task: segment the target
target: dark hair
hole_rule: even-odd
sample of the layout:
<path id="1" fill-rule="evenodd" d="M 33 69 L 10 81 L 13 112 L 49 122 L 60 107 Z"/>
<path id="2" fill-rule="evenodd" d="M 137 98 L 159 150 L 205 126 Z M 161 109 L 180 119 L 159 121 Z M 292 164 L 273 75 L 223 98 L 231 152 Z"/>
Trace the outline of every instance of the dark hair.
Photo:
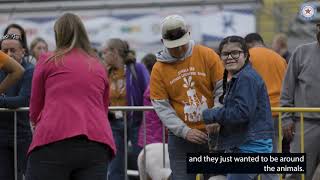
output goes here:
<path id="1" fill-rule="evenodd" d="M 178 28 L 170 30 L 167 30 L 163 36 L 162 35 L 163 39 L 164 39 L 172 41 L 175 40 L 179 39 L 185 35 L 185 34 L 189 32 L 181 27 L 178 27 Z"/>
<path id="2" fill-rule="evenodd" d="M 220 42 L 218 50 L 219 55 L 220 55 L 225 44 L 232 43 L 239 43 L 240 47 L 241 48 L 243 52 L 247 57 L 243 66 L 239 71 L 243 68 L 249 63 L 249 59 L 250 55 L 249 54 L 249 50 L 246 44 L 246 43 L 245 39 L 239 36 L 229 36 L 225 38 Z M 219 101 L 222 105 L 223 103 L 224 97 L 226 93 L 227 82 L 228 72 L 225 68 L 223 76 L 223 94 L 219 97 Z"/>
<path id="3" fill-rule="evenodd" d="M 21 45 L 22 47 L 22 40 L 20 35 L 12 34 L 7 34 L 3 36 L 2 36 L 0 40 L 0 50 L 2 46 L 2 42 L 5 40 L 17 40 Z"/>
<path id="4" fill-rule="evenodd" d="M 253 43 L 258 42 L 264 44 L 264 41 L 260 34 L 256 33 L 251 33 L 247 35 L 246 34 L 245 39 L 244 37 L 246 43 Z"/>
<path id="5" fill-rule="evenodd" d="M 150 53 L 146 55 L 142 58 L 142 63 L 145 65 L 149 72 L 150 73 L 151 73 L 153 66 L 156 62 L 157 60 L 156 61 L 156 56 L 153 54 Z"/>
<path id="6" fill-rule="evenodd" d="M 9 25 L 5 28 L 3 35 L 9 34 L 8 33 L 9 29 L 14 28 L 18 29 L 20 31 L 21 35 L 21 40 L 22 46 L 25 50 L 25 54 L 26 56 L 29 55 L 28 45 L 27 42 L 26 33 L 24 29 L 20 25 L 16 24 L 15 24 L 14 23 Z"/>

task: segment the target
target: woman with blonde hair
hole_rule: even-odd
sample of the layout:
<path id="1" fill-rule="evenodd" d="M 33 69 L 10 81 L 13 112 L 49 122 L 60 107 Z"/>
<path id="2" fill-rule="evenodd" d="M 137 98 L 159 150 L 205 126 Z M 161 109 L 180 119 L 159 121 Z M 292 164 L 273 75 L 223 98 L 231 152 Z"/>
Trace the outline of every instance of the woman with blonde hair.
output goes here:
<path id="1" fill-rule="evenodd" d="M 46 41 L 42 38 L 40 37 L 35 38 L 33 41 L 32 41 L 30 45 L 31 54 L 34 58 L 35 56 L 36 61 L 40 60 L 39 59 L 40 54 L 44 53 L 48 51 L 48 45 Z"/>
<path id="2" fill-rule="evenodd" d="M 106 46 L 104 49 L 104 59 L 107 67 L 110 84 L 110 106 L 143 106 L 143 95 L 149 83 L 149 73 L 143 64 L 136 63 L 135 54 L 130 48 L 128 43 L 122 39 L 115 38 L 108 41 Z M 108 171 L 108 180 L 120 180 L 125 179 L 124 162 L 124 117 L 126 114 L 128 125 L 128 138 L 132 145 L 129 150 L 131 156 L 135 165 L 132 169 L 137 169 L 137 158 L 142 148 L 138 144 L 138 134 L 140 125 L 142 121 L 143 112 L 139 111 L 123 114 L 121 111 L 111 112 L 110 120 L 111 126 L 118 151 L 116 156 L 110 164 Z"/>
<path id="3" fill-rule="evenodd" d="M 90 180 L 105 180 L 108 163 L 115 154 L 115 146 L 109 122 L 107 116 L 109 102 L 109 85 L 104 67 L 99 61 L 90 44 L 85 28 L 79 17 L 70 13 L 66 13 L 55 22 L 54 28 L 56 43 L 56 49 L 53 53 L 49 53 L 41 55 L 34 72 L 30 105 L 30 118 L 35 127 L 32 144 L 30 144 L 26 180 L 33 180 L 44 179 L 47 180 Z"/>

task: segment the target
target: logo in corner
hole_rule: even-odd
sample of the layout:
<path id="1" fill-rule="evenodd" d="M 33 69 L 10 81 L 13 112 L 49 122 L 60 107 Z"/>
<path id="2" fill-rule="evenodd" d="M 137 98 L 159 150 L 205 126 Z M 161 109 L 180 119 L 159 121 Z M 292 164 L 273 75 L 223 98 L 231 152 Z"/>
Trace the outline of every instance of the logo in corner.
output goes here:
<path id="1" fill-rule="evenodd" d="M 303 4 L 300 9 L 300 15 L 303 19 L 307 20 L 311 20 L 315 17 L 317 9 L 313 4 Z"/>

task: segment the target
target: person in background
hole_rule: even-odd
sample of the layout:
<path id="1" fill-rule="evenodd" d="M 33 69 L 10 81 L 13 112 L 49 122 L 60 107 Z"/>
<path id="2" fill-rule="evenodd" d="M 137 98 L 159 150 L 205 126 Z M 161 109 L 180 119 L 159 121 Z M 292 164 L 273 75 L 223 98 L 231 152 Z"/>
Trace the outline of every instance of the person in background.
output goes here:
<path id="1" fill-rule="evenodd" d="M 291 54 L 288 49 L 288 39 L 286 35 L 282 33 L 275 35 L 272 42 L 272 49 L 279 54 L 285 59 L 288 64 Z"/>
<path id="2" fill-rule="evenodd" d="M 22 66 L 25 70 L 22 78 L 16 83 L 3 93 L 0 98 L 0 108 L 10 108 L 29 107 L 29 102 L 31 91 L 31 84 L 34 67 L 34 65 L 24 60 L 24 49 L 22 45 L 21 37 L 17 35 L 13 34 L 8 34 L 3 36 L 0 42 L 0 49 L 5 53 L 12 58 Z M 0 131 L 2 135 L 7 134 L 7 139 L 6 143 L 1 143 L 1 156 L 7 157 L 0 161 L 6 164 L 3 170 L 6 174 L 0 173 L 0 179 L 14 179 L 14 159 L 13 161 L 14 153 L 14 112 L 0 112 L 1 119 L 0 124 Z M 18 167 L 17 172 L 17 178 L 21 180 L 25 173 L 27 158 L 27 151 L 32 139 L 32 134 L 30 125 L 29 121 L 28 112 L 18 112 L 17 115 L 17 163 Z M 0 81 L 3 81 L 7 75 L 7 71 L 0 70 Z"/>
<path id="3" fill-rule="evenodd" d="M 271 49 L 265 47 L 264 41 L 260 34 L 256 33 L 249 33 L 245 38 L 248 48 L 249 46 L 250 60 L 252 66 L 259 74 L 263 79 L 266 85 L 270 101 L 271 107 L 280 107 L 280 95 L 282 84 L 286 70 L 287 66 L 286 60 L 277 53 Z M 272 115 L 274 123 L 275 135 L 273 139 L 273 153 L 279 152 L 278 148 L 279 140 L 279 118 L 277 112 L 273 112 Z M 281 141 L 282 145 L 282 152 L 289 152 L 290 144 L 285 138 Z M 261 176 L 263 180 L 264 179 L 278 180 L 279 178 L 277 174 L 264 174 Z"/>
<path id="4" fill-rule="evenodd" d="M 271 107 L 280 107 L 280 95 L 283 81 L 287 66 L 285 59 L 271 49 L 265 47 L 263 39 L 258 33 L 249 33 L 245 38 L 248 48 L 249 46 L 250 60 L 252 66 L 259 74 L 263 79 L 265 83 L 267 88 L 270 101 Z M 275 136 L 273 140 L 273 152 L 278 152 L 278 139 L 279 137 L 278 132 L 279 128 L 278 123 L 278 112 L 272 113 L 275 127 Z M 287 142 L 286 139 L 282 141 Z"/>
<path id="5" fill-rule="evenodd" d="M 272 139 L 274 135 L 274 130 L 269 99 L 266 87 L 263 80 L 250 64 L 249 58 L 250 56 L 248 48 L 244 39 L 238 36 L 228 36 L 222 40 L 219 46 L 219 51 L 220 57 L 223 62 L 225 68 L 223 80 L 223 94 L 220 99 L 223 106 L 210 109 L 204 110 L 202 114 L 202 118 L 207 126 L 213 123 L 218 123 L 220 126 L 218 149 L 224 149 L 228 152 L 233 153 L 272 153 Z M 227 180 L 253 180 L 258 174 L 227 174 Z"/>
<path id="6" fill-rule="evenodd" d="M 30 118 L 35 127 L 33 139 L 29 149 L 26 180 L 93 180 L 106 180 L 106 170 L 109 162 L 115 155 L 115 146 L 110 125 L 107 115 L 109 103 L 109 84 L 104 67 L 97 58 L 96 53 L 92 50 L 86 30 L 81 20 L 77 15 L 70 13 L 65 13 L 54 23 L 54 28 L 56 43 L 56 48 L 54 52 L 41 55 L 39 60 L 36 65 L 32 82 L 32 87 L 30 105 Z"/>
<path id="7" fill-rule="evenodd" d="M 317 33 L 316 35 L 317 41 L 310 43 L 298 46 L 294 51 L 289 62 L 283 83 L 280 101 L 281 107 L 305 107 L 309 108 L 316 107 L 320 107 L 320 84 L 318 83 L 320 79 L 319 69 L 320 65 L 320 25 L 318 22 L 317 27 Z M 306 169 L 305 180 L 317 180 L 316 176 L 318 176 L 320 168 L 315 169 L 320 166 L 320 144 L 319 146 L 320 133 L 319 129 L 320 125 L 320 113 L 304 113 L 304 153 L 306 153 Z M 282 117 L 283 121 L 282 126 L 284 138 L 291 142 L 291 153 L 300 153 L 300 143 L 301 132 L 300 113 L 283 113 Z M 299 180 L 301 176 L 298 174 L 293 174 L 289 179 Z"/>
<path id="8" fill-rule="evenodd" d="M 104 50 L 104 60 L 108 73 L 110 84 L 110 106 L 143 106 L 143 95 L 149 83 L 149 74 L 144 65 L 136 62 L 135 54 L 130 48 L 127 42 L 120 39 L 117 38 L 108 40 Z M 142 148 L 138 144 L 138 134 L 140 125 L 142 121 L 143 113 L 142 111 L 130 111 L 125 114 L 121 111 L 110 112 L 110 121 L 114 138 L 118 152 L 115 158 L 111 162 L 108 171 L 108 180 L 125 180 L 124 163 L 124 157 L 126 156 L 124 153 L 124 117 L 126 114 L 127 122 L 128 139 L 131 143 L 130 151 L 129 155 L 133 158 L 135 169 L 137 169 L 137 158 Z"/>
<path id="9" fill-rule="evenodd" d="M 146 111 L 145 114 L 146 127 L 145 125 L 146 133 L 146 146 L 147 144 L 156 143 L 161 143 L 163 140 L 162 136 L 163 134 L 163 125 L 156 113 L 155 111 Z M 142 62 L 146 67 L 150 73 L 152 72 L 152 68 L 154 64 L 155 64 L 157 60 L 155 55 L 153 54 L 147 54 L 142 58 Z M 144 93 L 144 106 L 152 106 L 152 104 L 150 98 L 150 86 L 148 86 L 148 87 Z M 145 146 L 144 145 L 144 128 L 143 123 L 141 123 L 139 131 L 139 136 L 138 145 L 141 147 Z M 167 137 L 164 138 L 167 139 Z"/>
<path id="10" fill-rule="evenodd" d="M 48 46 L 47 42 L 42 38 L 38 37 L 36 38 L 32 41 L 30 45 L 30 49 L 31 53 L 30 53 L 34 58 L 35 56 L 36 61 L 38 61 L 40 56 L 40 54 L 44 53 L 48 51 Z"/>
<path id="11" fill-rule="evenodd" d="M 169 15 L 161 21 L 162 42 L 164 46 L 163 50 L 157 53 L 157 61 L 152 70 L 150 85 L 150 95 L 152 103 L 161 121 L 168 129 L 168 148 L 173 180 L 194 180 L 197 174 L 187 174 L 186 165 L 186 154 L 190 153 L 209 152 L 208 141 L 208 133 L 205 128 L 205 124 L 201 119 L 201 112 L 206 109 L 214 106 L 218 96 L 217 90 L 221 87 L 223 72 L 223 67 L 218 56 L 213 50 L 201 45 L 197 45 L 191 40 L 190 33 L 185 20 L 181 15 Z"/>
<path id="12" fill-rule="evenodd" d="M 26 33 L 23 27 L 18 24 L 12 23 L 14 24 L 9 24 L 5 29 L 3 35 L 10 34 L 15 34 L 21 36 L 22 46 L 25 52 L 25 54 L 24 58 L 26 58 L 26 61 L 31 62 L 33 64 L 37 63 L 36 62 L 36 59 L 32 56 L 30 54 L 28 47 L 27 38 Z"/>

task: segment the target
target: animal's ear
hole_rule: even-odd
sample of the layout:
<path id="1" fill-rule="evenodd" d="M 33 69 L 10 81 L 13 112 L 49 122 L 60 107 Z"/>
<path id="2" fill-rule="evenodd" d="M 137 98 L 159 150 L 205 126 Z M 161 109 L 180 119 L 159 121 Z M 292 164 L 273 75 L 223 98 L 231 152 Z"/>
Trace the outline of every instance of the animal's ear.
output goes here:
<path id="1" fill-rule="evenodd" d="M 161 169 L 160 172 L 162 176 L 162 180 L 169 180 L 172 172 L 171 169 L 165 168 L 166 169 Z"/>

